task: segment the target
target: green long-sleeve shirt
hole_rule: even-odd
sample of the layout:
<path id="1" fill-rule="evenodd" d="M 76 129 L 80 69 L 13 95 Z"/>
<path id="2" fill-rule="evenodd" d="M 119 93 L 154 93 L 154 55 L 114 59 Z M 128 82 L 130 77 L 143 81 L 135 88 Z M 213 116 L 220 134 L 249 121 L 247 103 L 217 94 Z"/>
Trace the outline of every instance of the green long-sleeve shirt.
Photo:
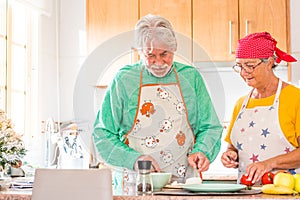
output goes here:
<path id="1" fill-rule="evenodd" d="M 160 78 L 156 77 L 151 74 L 139 63 L 125 66 L 117 73 L 107 90 L 100 110 L 95 121 L 93 136 L 97 150 L 104 161 L 111 165 L 125 167 L 132 170 L 136 159 L 142 154 L 127 146 L 124 142 L 125 140 L 125 134 L 132 128 L 138 105 L 138 97 L 140 82 L 140 70 L 143 69 L 143 83 L 167 83 L 176 82 L 174 69 L 164 77 Z M 199 152 L 203 152 L 211 162 L 215 159 L 220 149 L 220 142 L 222 131 L 222 127 L 220 123 L 203 80 L 196 68 L 176 62 L 173 65 L 177 72 L 184 100 L 186 104 L 188 118 L 195 136 L 195 144 L 191 153 Z"/>

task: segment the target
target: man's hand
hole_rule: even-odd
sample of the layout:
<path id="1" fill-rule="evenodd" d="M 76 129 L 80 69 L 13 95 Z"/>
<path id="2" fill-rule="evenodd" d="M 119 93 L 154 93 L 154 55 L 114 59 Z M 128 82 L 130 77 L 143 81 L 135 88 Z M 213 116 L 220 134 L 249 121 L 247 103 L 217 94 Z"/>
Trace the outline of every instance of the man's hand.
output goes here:
<path id="1" fill-rule="evenodd" d="M 207 171 L 209 168 L 210 162 L 206 156 L 201 152 L 196 152 L 196 153 L 189 155 L 188 160 L 188 161 L 190 165 L 191 166 L 195 169 L 197 169 L 199 173 L 202 172 Z"/>

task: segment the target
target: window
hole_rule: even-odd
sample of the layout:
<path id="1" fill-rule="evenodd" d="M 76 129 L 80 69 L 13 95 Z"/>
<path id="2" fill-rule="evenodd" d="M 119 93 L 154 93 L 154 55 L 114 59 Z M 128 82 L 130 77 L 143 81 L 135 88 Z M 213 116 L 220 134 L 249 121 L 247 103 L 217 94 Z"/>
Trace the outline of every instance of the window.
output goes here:
<path id="1" fill-rule="evenodd" d="M 1 0 L 0 3 L 0 73 L 0 107 L 1 109 L 5 109 L 6 105 L 6 1 Z"/>
<path id="2" fill-rule="evenodd" d="M 15 126 L 15 131 L 20 134 L 29 137 L 31 136 L 31 132 L 30 128 L 33 122 L 34 116 L 37 113 L 33 107 L 36 97 L 36 72 L 35 68 L 36 58 L 36 45 L 33 39 L 37 30 L 37 18 L 35 12 L 16 1 L 8 0 L 0 0 L 0 68 L 1 72 L 0 77 L 0 108 L 6 111 L 9 118 L 11 118 Z"/>

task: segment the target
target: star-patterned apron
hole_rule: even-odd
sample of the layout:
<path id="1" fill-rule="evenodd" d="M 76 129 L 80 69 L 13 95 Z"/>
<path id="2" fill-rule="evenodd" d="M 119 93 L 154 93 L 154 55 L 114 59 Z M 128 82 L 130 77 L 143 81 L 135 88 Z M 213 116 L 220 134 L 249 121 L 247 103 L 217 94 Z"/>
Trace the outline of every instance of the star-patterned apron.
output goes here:
<path id="1" fill-rule="evenodd" d="M 278 86 L 274 100 L 273 104 L 270 106 L 258 106 L 254 108 L 246 108 L 248 102 L 253 90 L 248 94 L 243 103 L 240 111 L 234 125 L 232 130 L 231 139 L 232 143 L 238 151 L 239 160 L 238 181 L 239 181 L 241 177 L 246 171 L 246 167 L 250 164 L 255 162 L 262 161 L 281 154 L 288 153 L 296 148 L 291 145 L 284 135 L 281 128 L 278 115 L 279 107 L 279 98 L 281 90 L 282 85 L 282 81 L 279 80 Z M 299 171 L 299 169 L 290 169 L 291 172 Z"/>
<path id="2" fill-rule="evenodd" d="M 194 135 L 189 123 L 185 104 L 180 87 L 180 85 L 177 72 L 174 67 L 174 82 L 167 84 L 143 84 L 143 72 L 141 69 L 140 80 L 140 86 L 138 107 L 134 122 L 132 129 L 128 132 L 126 142 L 130 147 L 143 154 L 152 156 L 156 160 L 163 171 L 171 172 L 177 181 L 184 182 L 186 177 L 192 177 L 195 173 L 193 168 L 189 166 L 187 158 L 189 153 L 192 149 L 194 144 Z M 134 177 L 130 178 L 130 171 L 127 168 L 123 174 L 123 186 Z"/>

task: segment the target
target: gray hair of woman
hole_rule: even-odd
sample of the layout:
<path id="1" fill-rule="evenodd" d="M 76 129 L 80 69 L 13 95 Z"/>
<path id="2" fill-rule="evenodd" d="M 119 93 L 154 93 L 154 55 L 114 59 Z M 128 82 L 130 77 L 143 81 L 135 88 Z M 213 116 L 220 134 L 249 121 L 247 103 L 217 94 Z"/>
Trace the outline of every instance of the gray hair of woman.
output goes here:
<path id="1" fill-rule="evenodd" d="M 148 14 L 140 19 L 135 26 L 135 46 L 138 50 L 140 54 L 147 50 L 147 52 L 151 52 L 154 48 L 157 49 L 161 49 L 166 50 L 171 52 L 175 52 L 177 49 L 177 41 L 175 35 L 175 33 L 171 24 L 168 20 L 160 16 L 156 15 Z"/>

